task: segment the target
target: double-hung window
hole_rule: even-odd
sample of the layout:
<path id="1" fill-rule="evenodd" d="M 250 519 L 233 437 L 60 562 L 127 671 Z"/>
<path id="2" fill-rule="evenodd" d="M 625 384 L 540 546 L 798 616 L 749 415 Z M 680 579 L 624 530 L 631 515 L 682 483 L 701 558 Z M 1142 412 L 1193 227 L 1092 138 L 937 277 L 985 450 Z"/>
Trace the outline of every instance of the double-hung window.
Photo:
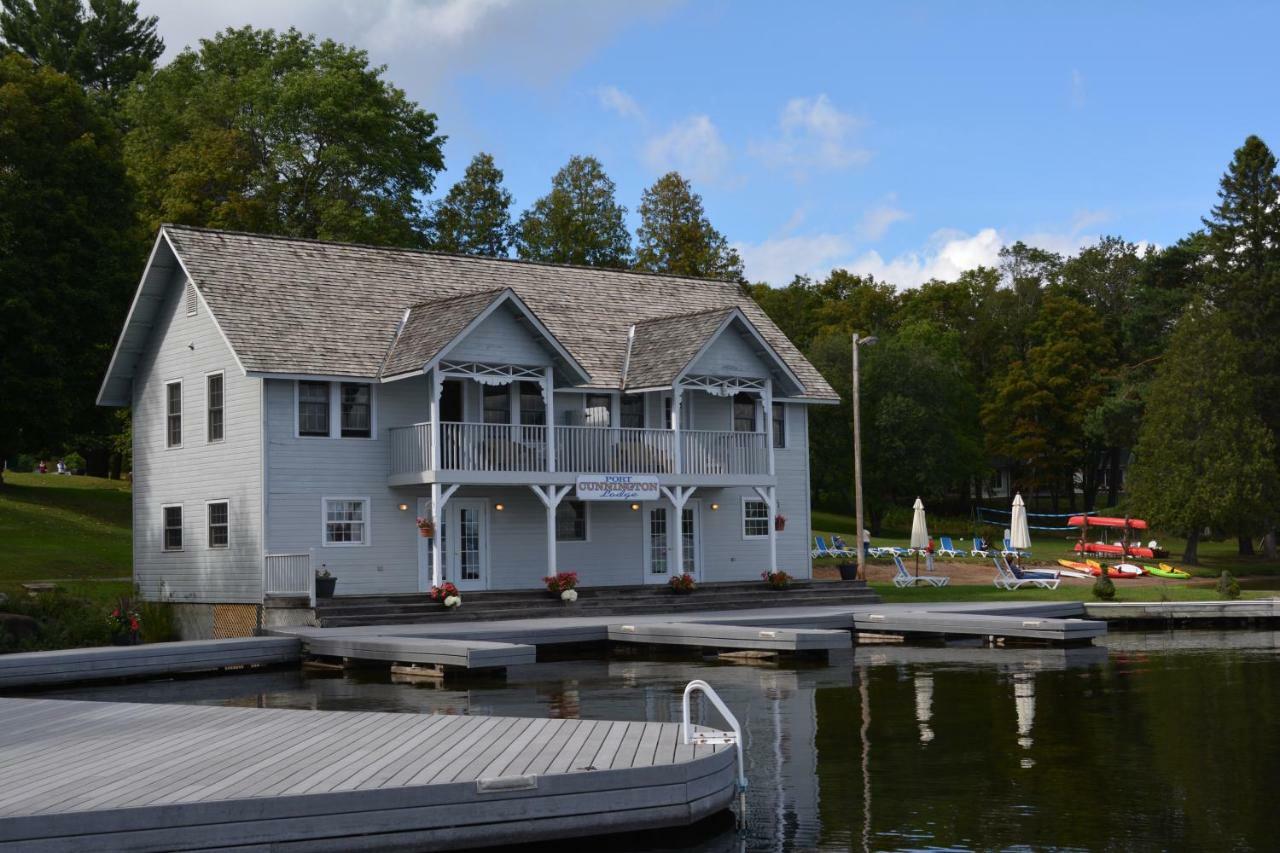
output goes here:
<path id="1" fill-rule="evenodd" d="M 754 538 L 763 538 L 769 536 L 769 527 L 768 506 L 763 500 L 744 499 L 742 520 L 743 528 L 743 538 L 749 539 Z"/>
<path id="2" fill-rule="evenodd" d="M 733 431 L 738 432 L 756 432 L 756 400 L 752 395 L 745 393 L 738 393 L 733 398 Z"/>
<path id="3" fill-rule="evenodd" d="M 371 437 L 372 423 L 371 386 L 367 384 L 349 383 L 341 383 L 340 388 L 341 401 L 340 414 L 340 433 L 342 437 L 352 437 L 367 438 Z"/>
<path id="4" fill-rule="evenodd" d="M 214 501 L 206 504 L 207 510 L 207 516 L 208 538 L 207 543 L 209 548 L 226 548 L 229 544 L 229 501 Z"/>
<path id="5" fill-rule="evenodd" d="M 484 385 L 482 393 L 483 422 L 487 424 L 511 424 L 511 399 L 509 385 Z"/>
<path id="6" fill-rule="evenodd" d="M 587 511 L 585 502 L 575 500 L 562 500 L 556 511 L 556 541 L 587 541 Z"/>
<path id="7" fill-rule="evenodd" d="M 206 376 L 207 428 L 207 441 L 211 443 L 222 441 L 224 437 L 224 376 L 221 372 Z"/>
<path id="8" fill-rule="evenodd" d="M 162 507 L 162 550 L 167 551 L 183 551 L 183 510 L 182 505 L 178 505 L 166 505 Z"/>
<path id="9" fill-rule="evenodd" d="M 328 437 L 330 433 L 330 391 L 328 382 L 300 381 L 297 386 L 298 400 L 298 431 L 300 436 L 313 436 Z"/>
<path id="10" fill-rule="evenodd" d="M 611 399 L 610 395 L 586 394 L 584 401 L 584 419 L 587 426 L 600 427 L 610 427 L 610 417 Z"/>
<path id="11" fill-rule="evenodd" d="M 785 449 L 787 445 L 786 440 L 786 405 L 783 403 L 773 402 L 771 411 L 773 438 L 773 447 L 779 449 Z"/>
<path id="12" fill-rule="evenodd" d="M 645 400 L 642 394 L 623 394 L 620 399 L 620 426 L 624 428 L 643 428 L 645 424 Z"/>
<path id="13" fill-rule="evenodd" d="M 324 546 L 351 546 L 368 544 L 368 498 L 325 498 L 324 503 Z"/>
<path id="14" fill-rule="evenodd" d="M 182 446 L 182 381 L 166 382 L 165 389 L 166 423 L 166 448 L 177 448 Z"/>

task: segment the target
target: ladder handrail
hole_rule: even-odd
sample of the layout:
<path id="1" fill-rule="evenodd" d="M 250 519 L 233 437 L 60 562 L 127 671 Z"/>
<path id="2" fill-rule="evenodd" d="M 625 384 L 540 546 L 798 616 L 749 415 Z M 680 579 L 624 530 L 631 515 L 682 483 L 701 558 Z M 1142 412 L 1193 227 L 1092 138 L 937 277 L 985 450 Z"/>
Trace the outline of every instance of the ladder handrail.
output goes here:
<path id="1" fill-rule="evenodd" d="M 745 791 L 747 787 L 743 748 L 742 730 L 738 720 L 708 683 L 700 679 L 691 681 L 685 687 L 682 700 L 682 736 L 684 744 L 713 745 L 733 744 L 737 749 L 738 783 L 739 791 Z M 693 692 L 701 692 L 706 696 L 732 729 L 732 733 L 719 733 L 712 735 L 693 731 L 690 714 L 690 702 Z"/>

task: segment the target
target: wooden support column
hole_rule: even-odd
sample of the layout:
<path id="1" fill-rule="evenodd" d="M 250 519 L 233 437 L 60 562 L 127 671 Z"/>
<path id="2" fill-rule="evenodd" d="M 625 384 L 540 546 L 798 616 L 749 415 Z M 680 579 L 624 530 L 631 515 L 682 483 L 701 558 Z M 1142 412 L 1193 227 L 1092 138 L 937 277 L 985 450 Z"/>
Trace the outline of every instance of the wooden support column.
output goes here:
<path id="1" fill-rule="evenodd" d="M 766 504 L 768 513 L 768 526 L 769 560 L 770 571 L 777 571 L 777 535 L 775 519 L 777 513 L 776 486 L 761 487 L 757 486 L 753 489 Z"/>
<path id="2" fill-rule="evenodd" d="M 682 386 L 677 380 L 673 385 L 672 392 L 671 421 L 669 427 L 673 433 L 673 443 L 674 473 L 684 473 L 682 440 L 680 431 L 682 400 Z"/>
<path id="3" fill-rule="evenodd" d="M 557 470 L 556 463 L 556 430 L 554 414 L 554 370 L 552 366 L 546 366 L 542 382 L 545 411 L 546 435 L 545 445 L 546 459 L 546 470 L 553 473 Z"/>
<path id="4" fill-rule="evenodd" d="M 672 504 L 674 509 L 674 518 L 668 524 L 668 549 L 669 559 L 668 564 L 675 569 L 670 573 L 672 577 L 684 574 L 683 561 L 683 509 L 696 490 L 697 486 L 683 487 L 670 487 L 662 486 L 661 490 Z"/>
<path id="5" fill-rule="evenodd" d="M 429 397 L 430 441 L 428 465 L 431 471 L 438 471 L 440 467 L 441 453 L 440 400 L 442 389 L 442 385 L 439 368 L 431 370 L 429 381 Z M 433 506 L 435 494 L 433 490 Z"/>
<path id="6" fill-rule="evenodd" d="M 573 486 L 567 485 L 559 487 L 552 484 L 545 487 L 530 484 L 531 489 L 544 505 L 546 509 L 546 535 L 547 577 L 556 574 L 558 570 L 557 565 L 556 518 L 558 505 Z"/>
<path id="7" fill-rule="evenodd" d="M 431 543 L 432 563 L 431 586 L 438 586 L 444 581 L 443 564 L 443 553 L 442 542 L 445 518 L 444 509 L 449 499 L 458 490 L 458 483 L 445 487 L 440 482 L 431 483 L 431 516 L 434 532 Z"/>
<path id="8" fill-rule="evenodd" d="M 771 380 L 766 379 L 764 388 L 761 393 L 764 422 L 764 431 L 766 435 L 767 469 L 769 477 L 775 476 L 774 442 L 773 411 L 773 404 Z"/>

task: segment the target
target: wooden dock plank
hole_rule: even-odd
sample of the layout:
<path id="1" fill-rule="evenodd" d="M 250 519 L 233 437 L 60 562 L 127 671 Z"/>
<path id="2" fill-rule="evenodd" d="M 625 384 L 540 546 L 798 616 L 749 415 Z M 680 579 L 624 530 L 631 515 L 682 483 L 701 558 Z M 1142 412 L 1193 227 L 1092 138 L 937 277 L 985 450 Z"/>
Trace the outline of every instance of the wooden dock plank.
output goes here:
<path id="1" fill-rule="evenodd" d="M 608 625 L 608 639 L 612 642 L 783 652 L 824 651 L 852 648 L 852 642 L 849 632 L 845 630 L 745 626 L 714 623 L 674 622 L 627 622 Z"/>

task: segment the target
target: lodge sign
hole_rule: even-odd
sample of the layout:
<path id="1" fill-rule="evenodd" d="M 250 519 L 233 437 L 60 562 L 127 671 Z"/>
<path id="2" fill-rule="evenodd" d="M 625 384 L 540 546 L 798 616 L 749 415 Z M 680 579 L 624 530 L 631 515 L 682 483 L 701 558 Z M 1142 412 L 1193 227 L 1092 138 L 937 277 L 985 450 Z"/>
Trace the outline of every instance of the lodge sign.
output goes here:
<path id="1" fill-rule="evenodd" d="M 660 498 L 659 482 L 657 476 L 615 474 L 607 475 L 582 475 L 577 478 L 576 487 L 576 498 L 585 501 L 652 501 Z"/>

